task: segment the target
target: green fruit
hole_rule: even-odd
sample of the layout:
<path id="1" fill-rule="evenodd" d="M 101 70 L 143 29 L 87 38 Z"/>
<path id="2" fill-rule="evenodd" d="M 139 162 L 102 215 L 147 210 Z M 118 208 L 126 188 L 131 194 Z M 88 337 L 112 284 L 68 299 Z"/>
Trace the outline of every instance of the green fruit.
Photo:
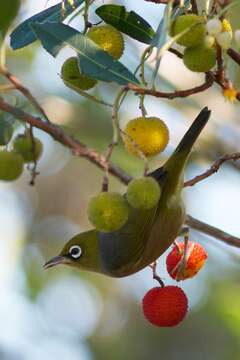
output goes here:
<path id="1" fill-rule="evenodd" d="M 173 36 L 177 35 L 186 29 L 190 27 L 189 32 L 183 35 L 176 41 L 177 43 L 186 47 L 192 47 L 198 45 L 203 42 L 206 32 L 206 27 L 205 22 L 203 17 L 193 14 L 188 14 L 186 15 L 182 15 L 177 17 L 172 26 L 171 31 L 171 35 Z M 196 23 L 195 27 L 192 25 Z"/>
<path id="2" fill-rule="evenodd" d="M 34 146 L 31 137 L 28 135 L 18 135 L 14 141 L 13 145 L 13 149 L 17 152 L 22 156 L 25 163 L 27 163 L 35 161 L 39 159 L 42 153 L 43 147 L 42 143 L 39 139 L 34 137 Z"/>
<path id="3" fill-rule="evenodd" d="M 206 47 L 205 45 L 201 45 L 199 46 L 185 49 L 183 57 L 183 61 L 186 67 L 192 71 L 195 72 L 206 72 L 210 70 L 215 66 L 216 62 L 216 52 L 215 48 Z"/>
<path id="4" fill-rule="evenodd" d="M 97 230 L 105 232 L 115 231 L 122 227 L 126 222 L 128 218 L 129 210 L 127 202 L 121 195 L 117 193 L 102 192 L 96 196 L 91 199 L 88 208 L 88 217 L 91 223 L 95 226 Z"/>
<path id="5" fill-rule="evenodd" d="M 151 177 L 143 177 L 141 178 L 132 180 L 129 184 L 128 186 L 127 193 L 127 199 L 130 205 L 135 208 L 144 209 L 150 209 L 157 205 L 161 195 L 161 190 L 159 185 L 157 181 Z"/>
<path id="6" fill-rule="evenodd" d="M 13 133 L 13 128 L 11 124 L 9 124 L 4 118 L 0 119 L 0 146 L 3 146 L 8 144 L 12 137 Z"/>
<path id="7" fill-rule="evenodd" d="M 12 0 L 10 1 L 2 1 L 0 15 L 0 33 L 3 32 L 1 33 L 5 34 L 8 28 L 11 24 L 14 19 L 17 15 L 20 5 L 20 0 Z"/>
<path id="8" fill-rule="evenodd" d="M 109 53 L 114 59 L 118 59 L 122 56 L 124 49 L 124 40 L 122 34 L 117 30 L 113 27 L 109 25 L 103 25 L 101 26 L 93 27 L 88 31 L 87 36 L 92 40 L 100 47 L 105 51 Z"/>
<path id="9" fill-rule="evenodd" d="M 11 151 L 1 151 L 0 154 L 0 180 L 11 181 L 15 180 L 22 174 L 23 170 L 23 166 L 24 164 L 23 159 L 21 155 L 15 152 Z"/>
<path id="10" fill-rule="evenodd" d="M 61 76 L 65 85 L 75 90 L 74 88 L 84 90 L 88 90 L 92 88 L 96 85 L 97 81 L 98 80 L 92 79 L 80 73 L 77 57 L 69 57 L 64 63 L 61 70 Z"/>

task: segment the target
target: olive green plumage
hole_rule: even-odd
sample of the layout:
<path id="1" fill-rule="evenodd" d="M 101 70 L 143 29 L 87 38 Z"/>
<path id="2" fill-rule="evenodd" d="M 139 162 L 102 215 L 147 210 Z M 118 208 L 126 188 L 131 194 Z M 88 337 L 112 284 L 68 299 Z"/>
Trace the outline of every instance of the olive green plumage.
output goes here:
<path id="1" fill-rule="evenodd" d="M 183 186 L 183 178 L 185 165 L 187 161 L 192 147 L 201 131 L 209 119 L 210 111 L 205 107 L 197 117 L 168 161 L 160 168 L 148 175 L 158 181 L 162 191 L 158 204 L 153 208 L 149 210 L 144 210 L 130 207 L 128 220 L 124 226 L 118 230 L 113 232 L 105 233 L 94 230 L 87 231 L 77 235 L 70 240 L 64 247 L 59 256 L 52 259 L 45 264 L 45 268 L 49 268 L 58 264 L 65 264 L 85 270 L 92 271 L 115 277 L 123 277 L 134 273 L 142 269 L 155 261 L 171 245 L 178 235 L 185 220 L 185 208 L 181 197 L 181 193 Z"/>

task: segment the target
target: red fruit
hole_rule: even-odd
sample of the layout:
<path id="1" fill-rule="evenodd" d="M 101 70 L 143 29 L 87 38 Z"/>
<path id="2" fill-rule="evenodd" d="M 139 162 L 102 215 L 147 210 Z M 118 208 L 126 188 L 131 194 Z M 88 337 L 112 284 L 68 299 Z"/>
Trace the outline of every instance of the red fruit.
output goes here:
<path id="1" fill-rule="evenodd" d="M 157 287 L 153 288 L 146 293 L 143 299 L 142 304 L 143 308 L 143 312 L 147 320 L 154 325 L 161 327 L 171 327 L 175 326 L 181 322 L 185 316 L 187 312 L 188 306 L 188 300 L 186 295 L 180 287 L 176 286 L 166 286 L 164 287 Z"/>
<path id="2" fill-rule="evenodd" d="M 179 280 L 183 280 L 194 277 L 199 271 L 203 266 L 208 256 L 206 251 L 200 244 L 192 242 L 188 242 L 187 257 L 187 262 L 184 270 L 179 274 L 178 272 L 179 266 L 181 262 L 184 249 L 184 242 L 178 243 L 178 246 L 174 245 L 172 250 L 168 255 L 166 259 L 167 270 L 170 276 L 175 280 L 178 273 L 178 279 Z M 180 253 L 179 251 L 180 248 Z"/>

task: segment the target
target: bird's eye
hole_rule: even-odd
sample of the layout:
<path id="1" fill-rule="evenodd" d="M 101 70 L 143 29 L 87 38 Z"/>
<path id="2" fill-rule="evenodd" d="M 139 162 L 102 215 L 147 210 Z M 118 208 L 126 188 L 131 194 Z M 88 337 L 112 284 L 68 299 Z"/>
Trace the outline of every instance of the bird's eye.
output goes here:
<path id="1" fill-rule="evenodd" d="M 69 253 L 71 256 L 72 257 L 75 259 L 77 259 L 81 256 L 82 252 L 81 247 L 77 245 L 73 245 L 75 246 L 71 246 L 70 250 L 69 248 Z"/>

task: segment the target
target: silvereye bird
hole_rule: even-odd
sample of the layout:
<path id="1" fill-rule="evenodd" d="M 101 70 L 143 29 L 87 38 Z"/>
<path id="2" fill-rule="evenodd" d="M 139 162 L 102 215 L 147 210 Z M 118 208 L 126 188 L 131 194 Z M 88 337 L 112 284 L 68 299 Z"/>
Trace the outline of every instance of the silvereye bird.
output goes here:
<path id="1" fill-rule="evenodd" d="M 184 169 L 193 145 L 210 117 L 210 111 L 205 107 L 199 114 L 186 133 L 174 152 L 164 165 L 148 175 L 157 180 L 162 190 L 162 194 L 158 203 L 155 207 L 149 210 L 143 210 L 130 207 L 130 214 L 127 222 L 123 227 L 116 231 L 106 233 L 95 230 L 95 229 L 81 233 L 73 237 L 63 248 L 59 255 L 53 258 L 44 265 L 45 269 L 61 264 L 66 264 L 81 269 L 95 272 L 107 275 L 113 277 L 123 277 L 135 273 L 156 261 L 174 241 L 179 234 L 185 221 L 185 207 L 181 197 L 184 180 Z"/>

